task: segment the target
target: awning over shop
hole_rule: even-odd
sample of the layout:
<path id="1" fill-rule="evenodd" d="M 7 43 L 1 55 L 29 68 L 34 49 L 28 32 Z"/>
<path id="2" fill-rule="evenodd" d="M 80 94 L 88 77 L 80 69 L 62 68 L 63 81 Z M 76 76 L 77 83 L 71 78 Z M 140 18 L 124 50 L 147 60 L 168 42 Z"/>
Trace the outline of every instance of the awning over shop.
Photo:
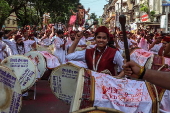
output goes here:
<path id="1" fill-rule="evenodd" d="M 151 26 L 151 25 L 156 26 L 161 24 L 157 22 L 140 22 L 135 24 L 141 24 Z"/>
<path id="2" fill-rule="evenodd" d="M 160 23 L 155 23 L 151 24 L 147 24 L 145 25 L 152 26 L 160 26 Z"/>

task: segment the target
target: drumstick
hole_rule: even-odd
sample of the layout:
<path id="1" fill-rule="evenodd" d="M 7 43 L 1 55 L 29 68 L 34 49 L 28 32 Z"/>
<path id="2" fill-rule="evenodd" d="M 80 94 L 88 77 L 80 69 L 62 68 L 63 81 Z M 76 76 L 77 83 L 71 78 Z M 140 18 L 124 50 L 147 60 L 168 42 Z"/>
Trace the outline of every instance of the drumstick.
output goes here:
<path id="1" fill-rule="evenodd" d="M 119 22 L 120 22 L 123 34 L 124 44 L 125 51 L 126 59 L 127 62 L 130 61 L 130 56 L 129 52 L 128 43 L 127 39 L 125 26 L 126 22 L 126 17 L 124 15 L 120 15 L 119 18 Z"/>
<path id="2" fill-rule="evenodd" d="M 83 33 L 89 29 L 94 25 L 98 23 L 95 21 L 94 20 L 93 24 L 92 24 L 89 26 L 84 30 L 83 29 Z"/>
<path id="3" fill-rule="evenodd" d="M 162 65 L 157 71 L 161 71 L 164 67 L 168 68 L 168 65 L 166 64 Z"/>

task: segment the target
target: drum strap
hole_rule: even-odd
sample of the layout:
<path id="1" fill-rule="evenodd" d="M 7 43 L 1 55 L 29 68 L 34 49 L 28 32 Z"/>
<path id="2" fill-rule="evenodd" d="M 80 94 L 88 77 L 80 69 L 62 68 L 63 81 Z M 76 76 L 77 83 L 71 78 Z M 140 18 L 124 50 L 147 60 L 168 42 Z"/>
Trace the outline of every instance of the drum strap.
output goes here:
<path id="1" fill-rule="evenodd" d="M 107 45 L 104 51 L 99 58 L 96 63 L 96 66 L 95 63 L 96 51 L 97 50 L 94 51 L 93 58 L 93 70 L 96 71 L 98 70 L 98 66 L 100 61 L 102 57 L 102 56 L 106 50 L 107 49 Z"/>
<path id="2" fill-rule="evenodd" d="M 152 101 L 152 113 L 157 113 L 158 111 L 157 112 L 158 108 L 157 106 L 158 102 L 156 96 L 156 90 L 155 92 L 153 84 L 149 83 L 150 82 L 145 82 L 146 85 L 149 93 L 151 97 Z M 160 87 L 156 86 L 157 92 L 158 92 L 159 102 L 161 101 L 165 91 L 166 90 Z"/>

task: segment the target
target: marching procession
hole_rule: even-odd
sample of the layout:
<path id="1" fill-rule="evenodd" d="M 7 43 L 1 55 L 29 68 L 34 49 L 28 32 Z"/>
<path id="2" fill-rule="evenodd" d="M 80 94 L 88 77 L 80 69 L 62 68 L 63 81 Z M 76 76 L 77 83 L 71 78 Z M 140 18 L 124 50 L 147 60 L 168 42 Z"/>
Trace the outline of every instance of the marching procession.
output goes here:
<path id="1" fill-rule="evenodd" d="M 40 87 L 38 83 L 44 80 L 48 82 L 47 87 L 50 87 L 53 94 L 58 99 L 69 105 L 69 113 L 152 113 L 170 113 L 170 52 L 170 33 L 166 33 L 157 31 L 153 31 L 148 29 L 139 27 L 135 30 L 129 30 L 126 26 L 126 16 L 122 15 L 119 15 L 119 22 L 120 26 L 116 26 L 112 29 L 105 25 L 99 25 L 97 21 L 93 21 L 92 25 L 85 26 L 85 15 L 90 16 L 89 13 L 90 9 L 86 10 L 84 9 L 83 5 L 78 5 L 78 9 L 77 12 L 70 10 L 72 14 L 68 23 L 68 25 L 58 21 L 57 24 L 50 23 L 50 13 L 45 13 L 43 16 L 43 24 L 41 29 L 34 25 L 26 25 L 18 29 L 7 32 L 4 29 L 0 30 L 0 102 L 0 113 L 18 113 L 22 111 L 22 105 L 24 101 L 29 95 L 29 91 L 33 89 L 35 101 L 38 97 L 36 87 Z M 44 113 L 54 113 L 49 110 L 48 112 L 44 111 Z M 29 102 L 34 100 L 25 100 Z M 61 113 L 56 111 L 55 113 Z"/>

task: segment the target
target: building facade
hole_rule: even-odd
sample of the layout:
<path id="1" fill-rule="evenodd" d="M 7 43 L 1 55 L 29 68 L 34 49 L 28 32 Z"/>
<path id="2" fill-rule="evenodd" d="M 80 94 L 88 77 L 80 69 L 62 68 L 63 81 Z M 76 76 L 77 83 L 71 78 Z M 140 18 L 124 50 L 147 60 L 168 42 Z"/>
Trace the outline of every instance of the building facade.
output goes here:
<path id="1" fill-rule="evenodd" d="M 161 16 L 164 15 L 165 15 L 165 6 L 162 6 L 162 0 L 109 0 L 108 5 L 107 3 L 104 7 L 104 12 L 102 17 L 103 19 L 103 23 L 109 27 L 111 29 L 116 26 L 116 27 L 120 27 L 118 17 L 122 14 L 126 16 L 126 25 L 129 26 L 132 24 L 137 24 L 138 28 L 140 27 L 143 28 L 147 28 L 147 27 L 151 28 L 155 30 L 155 28 L 158 29 L 160 29 Z M 114 17 L 113 19 L 113 14 L 115 14 Z"/>
<path id="2" fill-rule="evenodd" d="M 11 13 L 9 17 L 5 20 L 5 26 L 4 24 L 5 30 L 16 30 L 18 28 L 17 21 L 17 17 L 15 13 Z"/>

